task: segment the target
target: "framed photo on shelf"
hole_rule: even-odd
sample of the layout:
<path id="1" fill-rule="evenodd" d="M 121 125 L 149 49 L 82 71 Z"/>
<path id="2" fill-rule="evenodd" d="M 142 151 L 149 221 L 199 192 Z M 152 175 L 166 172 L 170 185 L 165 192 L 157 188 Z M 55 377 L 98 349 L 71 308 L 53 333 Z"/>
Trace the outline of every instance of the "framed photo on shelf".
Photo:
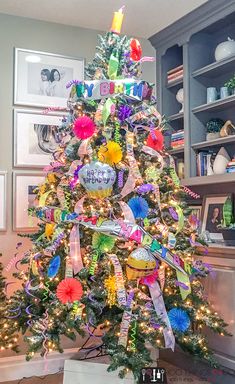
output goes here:
<path id="1" fill-rule="evenodd" d="M 188 207 L 190 210 L 191 208 L 191 212 L 188 218 L 188 220 L 197 231 L 199 232 L 201 227 L 202 213 L 202 206 L 200 205 L 193 205 Z"/>
<path id="2" fill-rule="evenodd" d="M 49 164 L 52 159 L 52 154 L 59 144 L 61 140 L 61 136 L 58 130 L 59 126 L 62 124 L 63 114 L 54 113 L 46 114 L 39 110 L 32 110 L 14 109 L 14 166 L 24 168 L 41 168 Z"/>
<path id="3" fill-rule="evenodd" d="M 28 209 L 33 207 L 37 205 L 37 201 L 35 199 L 35 188 L 44 181 L 45 177 L 42 173 L 38 172 L 28 173 L 24 173 L 20 171 L 14 171 L 13 174 L 13 231 L 36 231 L 38 219 L 34 217 L 30 217 L 28 213 Z"/>
<path id="4" fill-rule="evenodd" d="M 0 171 L 0 231 L 6 231 L 6 214 L 7 192 L 7 172 L 5 171 Z"/>
<path id="5" fill-rule="evenodd" d="M 210 195 L 204 196 L 203 200 L 202 213 L 202 219 L 201 232 L 202 234 L 206 232 L 209 233 L 209 239 L 213 242 L 224 242 L 223 229 L 217 226 L 222 223 L 223 215 L 223 206 L 228 197 L 233 198 L 231 193 L 226 194 L 216 195 Z"/>
<path id="6" fill-rule="evenodd" d="M 14 104 L 19 105 L 24 105 L 40 107 L 48 107 L 52 106 L 66 109 L 67 104 L 67 100 L 70 92 L 70 88 L 66 89 L 66 84 L 71 80 L 75 79 L 83 81 L 84 77 L 84 59 L 71 57 L 50 53 L 17 48 L 15 48 L 14 77 Z"/>

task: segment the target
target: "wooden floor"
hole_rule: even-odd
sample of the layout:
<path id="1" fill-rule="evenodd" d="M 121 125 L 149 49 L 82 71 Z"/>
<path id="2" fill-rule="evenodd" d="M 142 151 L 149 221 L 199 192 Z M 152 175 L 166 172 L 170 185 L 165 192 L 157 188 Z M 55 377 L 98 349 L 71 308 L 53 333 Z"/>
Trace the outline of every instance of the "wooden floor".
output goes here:
<path id="1" fill-rule="evenodd" d="M 198 378 L 192 374 L 188 373 L 181 369 L 173 366 L 165 362 L 158 362 L 158 366 L 163 367 L 167 370 L 167 378 L 168 384 L 208 384 L 209 382 Z M 35 377 L 27 378 L 15 381 L 0 383 L 3 384 L 63 384 L 63 373 L 58 374 L 50 375 L 39 377 Z M 73 384 L 78 384 L 76 383 L 70 383 Z"/>

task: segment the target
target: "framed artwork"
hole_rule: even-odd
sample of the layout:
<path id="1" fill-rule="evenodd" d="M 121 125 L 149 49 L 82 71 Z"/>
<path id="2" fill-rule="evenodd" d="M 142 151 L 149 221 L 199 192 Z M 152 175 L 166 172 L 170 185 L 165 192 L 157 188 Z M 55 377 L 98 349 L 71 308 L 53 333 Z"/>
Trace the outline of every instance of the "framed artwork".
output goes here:
<path id="1" fill-rule="evenodd" d="M 225 202 L 228 197 L 232 198 L 232 194 L 228 193 L 227 194 L 215 195 L 210 195 L 204 196 L 203 201 L 202 214 L 202 218 L 201 233 L 207 233 L 209 234 L 208 238 L 213 242 L 221 242 L 224 240 L 223 233 L 223 229 L 217 227 L 222 223 L 223 215 L 223 206 Z"/>
<path id="2" fill-rule="evenodd" d="M 63 114 L 54 113 L 46 114 L 39 110 L 32 110 L 14 109 L 14 166 L 16 167 L 41 168 L 49 164 L 52 159 L 52 154 L 59 144 L 61 140 L 61 136 L 58 129 L 61 124 L 62 124 Z"/>
<path id="3" fill-rule="evenodd" d="M 34 231 L 37 229 L 37 225 L 38 219 L 34 217 L 30 217 L 28 214 L 28 209 L 32 207 L 37 205 L 37 202 L 35 200 L 35 194 L 34 189 L 40 184 L 44 182 L 45 178 L 43 174 L 38 172 L 30 173 L 24 173 L 20 171 L 14 171 L 13 174 L 13 231 Z"/>
<path id="4" fill-rule="evenodd" d="M 6 188 L 7 190 L 7 172 L 5 171 L 0 171 L 0 231 L 6 231 L 6 207 L 7 193 Z"/>
<path id="5" fill-rule="evenodd" d="M 43 52 L 27 50 L 25 49 L 15 48 L 14 79 L 14 103 L 20 105 L 25 105 L 41 107 L 55 107 L 66 108 L 70 89 L 66 89 L 66 84 L 71 80 L 75 79 L 83 81 L 84 77 L 84 59 Z"/>

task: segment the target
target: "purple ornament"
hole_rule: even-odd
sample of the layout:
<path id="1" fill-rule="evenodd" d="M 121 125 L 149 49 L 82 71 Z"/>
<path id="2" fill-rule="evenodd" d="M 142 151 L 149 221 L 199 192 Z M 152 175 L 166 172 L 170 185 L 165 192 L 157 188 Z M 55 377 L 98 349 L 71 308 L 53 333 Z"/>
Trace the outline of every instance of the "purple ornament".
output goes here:
<path id="1" fill-rule="evenodd" d="M 171 207 L 170 206 L 169 211 L 171 215 L 174 220 L 178 221 L 178 215 L 175 210 Z"/>
<path id="2" fill-rule="evenodd" d="M 130 105 L 124 104 L 126 105 L 121 105 L 119 108 L 118 113 L 118 117 L 121 123 L 123 123 L 125 120 L 126 119 L 131 116 L 132 111 L 131 107 L 128 106 Z"/>

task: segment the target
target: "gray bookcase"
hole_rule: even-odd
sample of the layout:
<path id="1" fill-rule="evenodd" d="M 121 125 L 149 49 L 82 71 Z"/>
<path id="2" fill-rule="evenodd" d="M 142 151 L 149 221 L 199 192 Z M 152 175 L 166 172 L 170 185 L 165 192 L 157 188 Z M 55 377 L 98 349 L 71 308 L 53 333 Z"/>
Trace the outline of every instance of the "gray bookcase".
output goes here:
<path id="1" fill-rule="evenodd" d="M 214 53 L 217 45 L 226 40 L 228 36 L 235 39 L 235 0 L 210 0 L 203 5 L 168 27 L 151 37 L 150 41 L 156 50 L 157 82 L 157 98 L 159 111 L 169 119 L 171 125 L 174 130 L 184 129 L 185 139 L 184 149 L 177 149 L 170 152 L 177 157 L 184 157 L 185 165 L 185 177 L 182 181 L 183 185 L 194 186 L 199 191 L 201 187 L 206 185 L 212 193 L 218 183 L 223 184 L 223 191 L 234 190 L 234 184 L 230 187 L 229 183 L 235 183 L 235 173 L 219 175 L 205 176 L 198 177 L 196 171 L 196 156 L 199 151 L 209 149 L 218 150 L 221 145 L 225 147 L 231 157 L 235 154 L 235 135 L 212 142 L 206 141 L 206 122 L 212 118 L 220 118 L 224 120 L 232 120 L 235 124 L 235 95 L 206 104 L 206 88 L 215 86 L 219 89 L 235 72 L 235 56 L 216 63 Z M 167 83 L 167 72 L 183 63 L 184 74 L 182 80 L 177 80 L 169 85 Z M 183 86 L 184 90 L 184 113 L 179 113 L 181 106 L 176 99 L 176 92 Z"/>

